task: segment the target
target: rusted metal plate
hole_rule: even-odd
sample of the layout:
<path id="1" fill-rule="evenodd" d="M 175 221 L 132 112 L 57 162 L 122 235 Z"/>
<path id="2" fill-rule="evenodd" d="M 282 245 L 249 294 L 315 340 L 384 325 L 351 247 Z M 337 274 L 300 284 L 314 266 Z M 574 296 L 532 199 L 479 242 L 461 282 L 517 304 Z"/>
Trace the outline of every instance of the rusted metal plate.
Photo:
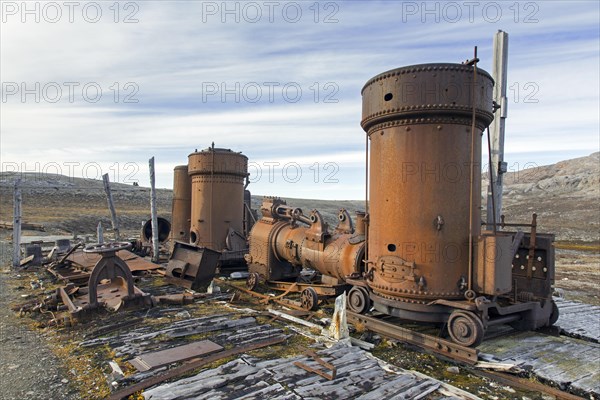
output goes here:
<path id="1" fill-rule="evenodd" d="M 80 283 L 87 282 L 91 273 L 85 272 L 77 268 L 71 267 L 61 267 L 59 268 L 50 268 L 47 270 L 57 278 L 63 281 L 69 282 Z"/>
<path id="2" fill-rule="evenodd" d="M 199 356 L 206 355 L 222 350 L 223 347 L 209 340 L 200 341 L 172 348 L 155 352 L 143 354 L 129 361 L 138 371 L 147 371 L 153 368 L 171 363 L 183 361 Z"/>
<path id="3" fill-rule="evenodd" d="M 173 250 L 168 263 L 166 276 L 170 277 L 172 281 L 194 290 L 198 290 L 209 283 L 214 278 L 220 254 L 219 252 L 192 244 L 180 242 L 174 242 Z"/>
<path id="4" fill-rule="evenodd" d="M 161 267 L 159 264 L 155 264 L 135 255 L 129 259 L 125 258 L 124 260 L 127 265 L 132 272 L 139 271 L 147 271 L 157 269 Z"/>
<path id="5" fill-rule="evenodd" d="M 117 252 L 118 257 L 125 261 L 131 271 L 146 271 L 160 268 L 161 266 L 145 260 L 142 258 L 127 250 L 122 250 Z M 67 257 L 67 260 L 75 264 L 84 269 L 92 269 L 97 262 L 101 259 L 101 255 L 93 253 L 86 253 L 79 249 Z"/>

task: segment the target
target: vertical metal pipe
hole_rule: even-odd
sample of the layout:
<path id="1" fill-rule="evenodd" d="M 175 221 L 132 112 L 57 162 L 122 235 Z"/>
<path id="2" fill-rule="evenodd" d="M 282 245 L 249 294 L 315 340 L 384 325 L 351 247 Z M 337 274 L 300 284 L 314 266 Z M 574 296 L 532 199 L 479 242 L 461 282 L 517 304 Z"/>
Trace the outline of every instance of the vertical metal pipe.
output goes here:
<path id="1" fill-rule="evenodd" d="M 490 217 L 494 215 L 498 216 L 502 214 L 502 205 L 503 175 L 506 171 L 506 165 L 504 161 L 504 147 L 505 123 L 507 116 L 507 99 L 506 95 L 507 89 L 508 40 L 508 34 L 500 30 L 494 35 L 493 48 L 493 61 L 492 76 L 495 81 L 495 85 L 493 91 L 493 101 L 500 107 L 499 111 L 496 115 L 490 129 L 491 145 L 490 163 L 489 168 L 493 179 L 490 179 L 490 188 L 487 201 L 487 225 L 493 223 Z"/>
<path id="2" fill-rule="evenodd" d="M 365 244 L 364 259 L 365 265 L 365 271 L 368 270 L 368 262 L 367 264 L 368 256 L 368 237 L 369 205 L 368 195 L 369 191 L 369 134 L 370 133 L 366 132 L 365 149 L 365 212 L 366 214 L 362 221 L 356 223 L 362 222 L 365 226 L 364 225 Z"/>
<path id="3" fill-rule="evenodd" d="M 495 203 L 495 188 L 494 175 L 491 168 L 492 162 L 491 147 L 491 139 L 490 130 L 488 126 L 487 131 L 488 153 L 488 161 L 490 166 L 489 171 L 489 185 L 491 193 L 491 196 L 488 197 L 488 202 L 491 197 L 491 202 L 492 208 L 491 206 L 492 218 L 492 230 L 495 236 L 497 232 L 497 219 Z M 488 230 L 489 228 L 489 223 L 490 219 L 488 214 L 487 218 L 488 224 Z M 490 212 L 490 208 L 488 203 L 488 212 Z"/>
<path id="4" fill-rule="evenodd" d="M 211 149 L 212 154 L 211 159 L 212 157 L 211 164 L 211 183 L 210 204 L 210 215 L 213 216 L 214 187 L 215 152 L 215 147 L 214 142 L 212 142 Z M 209 218 L 209 233 L 210 237 L 209 241 L 211 248 L 215 248 L 215 244 L 213 240 L 214 235 L 213 228 L 213 217 Z"/>
<path id="5" fill-rule="evenodd" d="M 476 101 L 477 69 L 477 46 L 475 46 L 474 51 L 473 77 L 472 94 L 472 105 L 471 137 L 470 160 L 470 169 L 469 212 L 469 244 L 468 253 L 469 251 L 468 260 L 468 290 L 472 290 L 473 262 L 473 189 L 475 172 L 474 157 L 476 126 Z"/>

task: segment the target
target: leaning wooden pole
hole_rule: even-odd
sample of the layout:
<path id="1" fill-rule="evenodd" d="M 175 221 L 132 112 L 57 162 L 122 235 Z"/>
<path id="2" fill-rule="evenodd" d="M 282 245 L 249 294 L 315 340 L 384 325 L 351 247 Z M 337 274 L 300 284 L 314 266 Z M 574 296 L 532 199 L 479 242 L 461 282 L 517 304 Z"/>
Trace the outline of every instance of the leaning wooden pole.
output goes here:
<path id="1" fill-rule="evenodd" d="M 21 209 L 22 197 L 20 185 L 22 180 L 18 179 L 14 183 L 13 212 L 13 235 L 12 239 L 13 243 L 13 260 L 12 264 L 14 268 L 20 267 L 20 255 L 21 233 Z"/>
<path id="2" fill-rule="evenodd" d="M 112 193 L 110 187 L 109 177 L 108 174 L 103 174 L 103 180 L 104 188 L 106 193 L 108 205 L 111 215 L 112 228 L 115 233 L 115 241 L 120 241 L 120 235 L 119 224 L 116 213 L 113 200 Z"/>
<path id="3" fill-rule="evenodd" d="M 156 197 L 155 180 L 154 157 L 151 157 L 149 161 L 150 178 L 151 192 L 151 216 L 152 238 L 152 243 L 153 255 L 152 259 L 155 263 L 159 261 L 159 249 L 158 226 L 157 207 L 156 203 L 157 201 Z"/>

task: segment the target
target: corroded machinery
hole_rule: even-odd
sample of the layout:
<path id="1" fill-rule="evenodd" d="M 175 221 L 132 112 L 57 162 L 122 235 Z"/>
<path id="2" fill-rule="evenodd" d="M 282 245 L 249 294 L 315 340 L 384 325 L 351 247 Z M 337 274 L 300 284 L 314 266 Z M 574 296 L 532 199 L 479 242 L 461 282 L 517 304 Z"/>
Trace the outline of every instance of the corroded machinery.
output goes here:
<path id="1" fill-rule="evenodd" d="M 518 329 L 527 330 L 552 325 L 559 315 L 551 298 L 554 270 L 553 235 L 537 234 L 535 215 L 531 224 L 505 224 L 503 219 L 490 231 L 481 231 L 481 158 L 482 134 L 491 122 L 498 107 L 492 100 L 493 80 L 488 73 L 478 68 L 475 60 L 464 64 L 428 64 L 405 67 L 385 72 L 369 80 L 362 90 L 363 104 L 362 126 L 369 140 L 369 197 L 367 214 L 359 219 L 360 233 L 354 232 L 351 225 L 340 224 L 334 233 L 329 234 L 317 211 L 312 211 L 308 220 L 300 211 L 269 198 L 263 204 L 262 217 L 250 234 L 249 270 L 266 279 L 296 279 L 303 267 L 319 271 L 326 282 L 332 276 L 335 284 L 349 284 L 348 307 L 354 312 L 365 313 L 373 307 L 378 311 L 405 319 L 446 324 L 453 340 L 460 344 L 470 346 L 479 344 L 489 326 L 507 323 Z M 531 228 L 531 233 L 500 231 L 507 226 Z M 340 222 L 350 215 L 340 214 Z M 309 225 L 300 229 L 299 222 Z"/>
<path id="2" fill-rule="evenodd" d="M 212 147 L 189 155 L 188 172 L 191 179 L 191 206 L 190 243 L 218 251 L 229 250 L 240 250 L 246 246 L 243 238 L 245 209 L 244 202 L 244 183 L 248 176 L 248 160 L 245 155 L 226 149 Z"/>
<path id="3" fill-rule="evenodd" d="M 363 87 L 363 118 L 361 124 L 370 139 L 369 237 L 370 287 L 382 298 L 408 298 L 427 302 L 439 299 L 462 299 L 462 288 L 467 286 L 469 257 L 469 234 L 476 238 L 480 233 L 481 183 L 481 132 L 492 122 L 492 78 L 480 69 L 477 74 L 476 99 L 472 101 L 473 66 L 458 64 L 432 64 L 397 69 L 374 77 Z M 475 132 L 471 132 L 473 109 L 475 109 Z"/>
<path id="4" fill-rule="evenodd" d="M 179 284 L 197 285 L 200 276 L 205 277 L 214 275 L 215 267 L 219 266 L 221 270 L 245 268 L 244 255 L 247 251 L 246 236 L 254 221 L 250 206 L 250 192 L 244 189 L 248 186 L 248 158 L 244 155 L 229 149 L 215 148 L 214 144 L 209 148 L 191 153 L 188 157 L 188 164 L 175 167 L 172 212 L 172 252 L 167 270 L 167 276 L 176 280 Z"/>
<path id="5" fill-rule="evenodd" d="M 346 290 L 345 281 L 347 277 L 359 277 L 363 269 L 365 244 L 364 239 L 364 230 L 360 229 L 355 230 L 350 214 L 345 209 L 339 210 L 337 227 L 331 231 L 318 210 L 312 210 L 308 216 L 303 213 L 301 209 L 288 206 L 283 200 L 276 198 L 265 198 L 261 207 L 262 218 L 255 224 L 250 236 L 249 252 L 246 256 L 250 274 L 249 281 L 250 288 L 254 288 L 259 279 L 263 279 L 276 288 L 303 292 L 301 297 L 304 308 L 313 309 L 318 305 L 318 295 L 335 295 Z M 311 276 L 303 281 L 296 282 L 300 278 L 303 270 L 319 271 L 322 275 L 316 279 Z M 295 282 L 293 288 L 284 284 L 285 280 Z"/>
<path id="6" fill-rule="evenodd" d="M 363 116 L 361 124 L 370 139 L 370 185 L 368 258 L 364 281 L 376 309 L 385 313 L 413 320 L 448 323 L 449 333 L 455 341 L 470 345 L 479 344 L 488 326 L 499 323 L 510 323 L 522 329 L 533 329 L 551 324 L 554 317 L 550 286 L 554 278 L 554 261 L 551 235 L 539 235 L 535 244 L 535 221 L 530 225 L 534 231 L 530 235 L 493 231 L 481 233 L 481 135 L 493 119 L 494 104 L 492 100 L 493 80 L 486 72 L 468 64 L 424 64 L 395 69 L 375 76 L 363 87 Z M 520 257 L 527 253 L 528 272 L 523 280 Z"/>

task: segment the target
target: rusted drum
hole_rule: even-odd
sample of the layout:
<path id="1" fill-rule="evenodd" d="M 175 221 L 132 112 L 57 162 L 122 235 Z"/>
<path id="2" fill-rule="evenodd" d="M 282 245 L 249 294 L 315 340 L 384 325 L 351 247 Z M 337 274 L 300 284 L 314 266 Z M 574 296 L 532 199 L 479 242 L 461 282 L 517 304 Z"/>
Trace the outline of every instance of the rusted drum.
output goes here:
<path id="1" fill-rule="evenodd" d="M 190 243 L 215 250 L 220 251 L 226 248 L 226 239 L 229 227 L 240 233 L 244 232 L 244 182 L 248 175 L 248 159 L 244 154 L 221 148 L 209 148 L 204 150 L 190 154 L 188 164 L 188 173 L 191 178 L 191 212 Z"/>
<path id="2" fill-rule="evenodd" d="M 459 64 L 424 64 L 395 69 L 376 76 L 367 82 L 362 90 L 363 104 L 362 127 L 370 137 L 370 223 L 368 231 L 369 285 L 374 293 L 375 306 L 386 312 L 392 309 L 408 309 L 409 313 L 392 313 L 416 319 L 430 320 L 411 313 L 425 310 L 418 307 L 437 299 L 459 299 L 463 297 L 468 275 L 469 235 L 476 237 L 480 234 L 481 178 L 481 134 L 494 118 L 492 97 L 493 81 L 488 72 L 478 69 L 475 81 L 475 98 L 473 94 L 474 66 Z M 472 141 L 471 129 L 473 106 L 475 106 L 475 133 Z"/>
<path id="3" fill-rule="evenodd" d="M 171 225 L 168 220 L 161 217 L 157 217 L 158 233 L 158 239 L 160 243 L 161 243 L 167 240 L 171 231 Z M 143 224 L 141 232 L 142 239 L 146 242 L 152 242 L 152 219 L 149 219 Z"/>
<path id="4" fill-rule="evenodd" d="M 172 213 L 171 236 L 172 239 L 184 242 L 189 242 L 191 203 L 191 181 L 188 172 L 188 165 L 181 165 L 174 168 L 173 198 L 172 203 Z"/>

